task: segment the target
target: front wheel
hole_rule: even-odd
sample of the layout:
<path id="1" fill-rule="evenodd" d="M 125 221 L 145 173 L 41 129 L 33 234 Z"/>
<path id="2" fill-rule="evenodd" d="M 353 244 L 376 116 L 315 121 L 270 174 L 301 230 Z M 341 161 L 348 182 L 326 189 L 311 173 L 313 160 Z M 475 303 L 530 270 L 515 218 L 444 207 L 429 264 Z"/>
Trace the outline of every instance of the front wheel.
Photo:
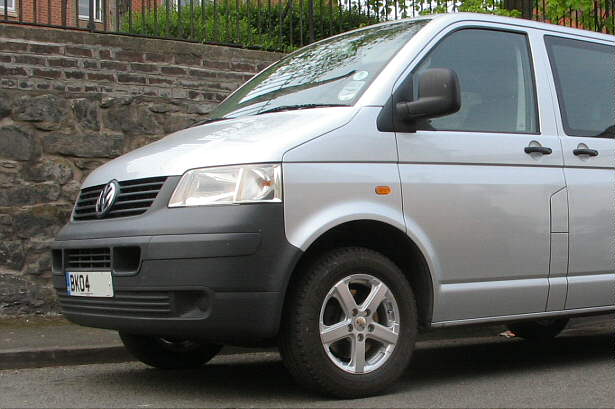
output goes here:
<path id="1" fill-rule="evenodd" d="M 516 323 L 508 325 L 508 329 L 518 336 L 529 340 L 538 341 L 547 341 L 557 336 L 566 326 L 569 320 L 566 318 L 561 319 L 545 319 L 533 321 Z"/>
<path id="2" fill-rule="evenodd" d="M 413 292 L 405 276 L 393 262 L 379 253 L 365 248 L 343 248 L 324 255 L 308 268 L 293 286 L 286 309 L 282 326 L 280 347 L 285 365 L 299 383 L 329 395 L 341 398 L 355 398 L 367 396 L 380 392 L 396 381 L 407 367 L 413 350 L 417 331 L 417 314 Z"/>
<path id="3" fill-rule="evenodd" d="M 210 360 L 219 352 L 222 347 L 221 345 L 212 344 L 188 340 L 149 336 L 134 335 L 121 332 L 119 334 L 122 341 L 129 353 L 142 362 L 153 367 L 164 369 L 189 369 L 198 368 Z"/>

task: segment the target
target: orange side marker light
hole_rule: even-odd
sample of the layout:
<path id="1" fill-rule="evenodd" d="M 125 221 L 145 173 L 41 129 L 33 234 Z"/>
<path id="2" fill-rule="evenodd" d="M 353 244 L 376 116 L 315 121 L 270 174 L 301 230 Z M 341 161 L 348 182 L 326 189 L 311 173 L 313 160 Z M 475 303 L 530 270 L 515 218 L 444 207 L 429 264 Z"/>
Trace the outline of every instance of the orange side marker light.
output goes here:
<path id="1" fill-rule="evenodd" d="M 389 186 L 376 186 L 375 189 L 375 193 L 379 195 L 387 195 L 391 193 L 392 191 L 391 187 Z"/>

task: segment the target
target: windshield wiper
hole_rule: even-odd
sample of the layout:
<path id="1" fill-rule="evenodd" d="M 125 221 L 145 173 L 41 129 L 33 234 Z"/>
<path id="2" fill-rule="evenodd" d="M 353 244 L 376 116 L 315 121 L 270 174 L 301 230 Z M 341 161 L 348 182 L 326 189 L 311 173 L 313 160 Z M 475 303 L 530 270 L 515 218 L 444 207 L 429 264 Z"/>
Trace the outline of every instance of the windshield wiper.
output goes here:
<path id="1" fill-rule="evenodd" d="M 341 104 L 302 104 L 298 105 L 285 105 L 272 108 L 267 110 L 261 111 L 253 115 L 258 115 L 268 113 L 286 111 L 306 109 L 314 108 L 327 107 L 346 107 L 349 105 Z"/>

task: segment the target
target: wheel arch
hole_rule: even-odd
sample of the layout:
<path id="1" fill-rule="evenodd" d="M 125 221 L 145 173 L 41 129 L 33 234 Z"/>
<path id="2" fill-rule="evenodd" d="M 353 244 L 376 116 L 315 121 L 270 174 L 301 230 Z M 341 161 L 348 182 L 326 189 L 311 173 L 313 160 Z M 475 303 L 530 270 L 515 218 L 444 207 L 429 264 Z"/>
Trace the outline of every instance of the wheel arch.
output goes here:
<path id="1" fill-rule="evenodd" d="M 405 275 L 413 289 L 416 300 L 420 327 L 427 328 L 431 325 L 434 305 L 434 285 L 428 262 L 418 245 L 404 232 L 396 227 L 381 221 L 363 219 L 344 222 L 333 227 L 323 233 L 307 247 L 297 262 L 288 280 L 284 297 L 283 307 L 285 311 L 294 283 L 318 256 L 329 250 L 342 247 L 365 247 L 379 252 L 395 262 Z"/>

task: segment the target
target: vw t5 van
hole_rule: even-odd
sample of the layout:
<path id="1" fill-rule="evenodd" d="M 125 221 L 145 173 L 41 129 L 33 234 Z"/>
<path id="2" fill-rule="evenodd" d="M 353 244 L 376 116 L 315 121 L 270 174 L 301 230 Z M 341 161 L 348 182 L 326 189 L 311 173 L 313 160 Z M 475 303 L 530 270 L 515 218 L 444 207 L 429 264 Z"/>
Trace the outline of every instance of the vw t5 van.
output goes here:
<path id="1" fill-rule="evenodd" d="M 358 397 L 377 393 L 393 383 L 408 366 L 418 331 L 459 325 L 505 323 L 520 337 L 543 341 L 560 333 L 569 317 L 614 312 L 615 175 L 614 36 L 517 19 L 459 13 L 384 23 L 342 34 L 298 50 L 258 74 L 219 105 L 206 123 L 186 129 L 111 161 L 87 176 L 70 221 L 58 234 L 53 251 L 54 283 L 64 315 L 76 324 L 117 330 L 129 351 L 141 361 L 158 368 L 195 368 L 207 362 L 226 344 L 249 346 L 278 345 L 286 367 L 301 384 L 336 397 Z"/>

